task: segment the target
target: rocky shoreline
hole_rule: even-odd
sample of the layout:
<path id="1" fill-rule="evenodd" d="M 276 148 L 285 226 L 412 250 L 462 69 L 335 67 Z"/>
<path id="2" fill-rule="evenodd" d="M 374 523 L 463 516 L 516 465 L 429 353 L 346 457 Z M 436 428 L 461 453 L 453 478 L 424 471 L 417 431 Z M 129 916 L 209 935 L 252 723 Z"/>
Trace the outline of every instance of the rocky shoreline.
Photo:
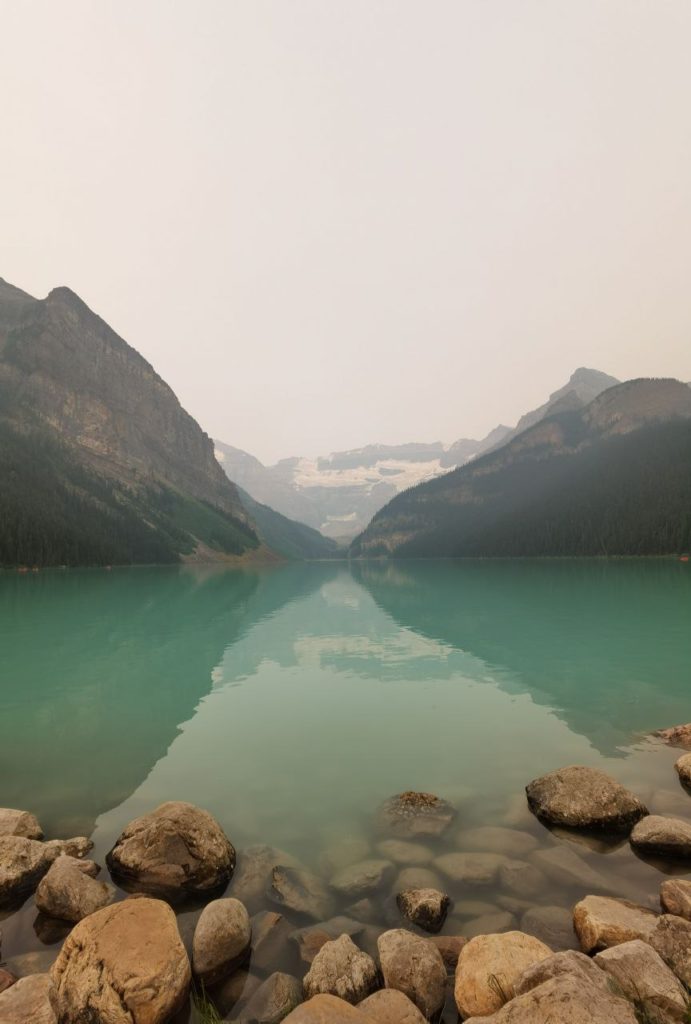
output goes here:
<path id="1" fill-rule="evenodd" d="M 28 811 L 0 808 L 0 925 L 30 899 L 38 912 L 34 930 L 59 949 L 49 958 L 18 957 L 0 965 L 0 1024 L 149 1024 L 236 1021 L 240 1024 L 406 1024 L 458 1020 L 496 1024 L 664 1024 L 691 1021 L 691 882 L 673 874 L 691 871 L 691 824 L 684 819 L 650 812 L 644 800 L 598 769 L 570 765 L 529 782 L 524 802 L 551 842 L 542 848 L 535 834 L 510 822 L 464 829 L 453 804 L 430 793 L 404 792 L 385 801 L 376 814 L 376 841 L 354 835 L 323 851 L 311 867 L 286 852 L 262 845 L 237 852 L 213 815 L 188 803 L 170 802 L 129 823 L 105 858 L 111 881 L 100 881 L 89 838 L 45 839 L 39 821 Z M 587 855 L 614 850 L 651 862 L 668 875 L 659 887 L 659 906 L 633 901 L 623 873 L 618 892 Z M 659 734 L 664 742 L 691 748 L 690 724 Z M 548 880 L 572 900 L 568 908 L 542 902 Z M 682 788 L 691 783 L 691 752 L 675 763 Z"/>

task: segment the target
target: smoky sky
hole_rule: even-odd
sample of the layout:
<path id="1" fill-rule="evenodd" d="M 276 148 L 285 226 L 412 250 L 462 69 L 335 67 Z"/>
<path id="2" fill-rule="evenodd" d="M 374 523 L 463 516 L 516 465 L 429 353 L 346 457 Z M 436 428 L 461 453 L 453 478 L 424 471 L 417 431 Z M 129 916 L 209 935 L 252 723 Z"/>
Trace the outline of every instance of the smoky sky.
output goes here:
<path id="1" fill-rule="evenodd" d="M 47 0 L 0 0 L 0 275 L 39 297 L 60 283 L 70 286 L 156 367 L 208 433 L 268 460 L 382 442 L 429 441 L 481 435 L 540 403 L 581 364 L 623 377 L 669 375 L 691 380 L 691 4 L 686 0 Z"/>

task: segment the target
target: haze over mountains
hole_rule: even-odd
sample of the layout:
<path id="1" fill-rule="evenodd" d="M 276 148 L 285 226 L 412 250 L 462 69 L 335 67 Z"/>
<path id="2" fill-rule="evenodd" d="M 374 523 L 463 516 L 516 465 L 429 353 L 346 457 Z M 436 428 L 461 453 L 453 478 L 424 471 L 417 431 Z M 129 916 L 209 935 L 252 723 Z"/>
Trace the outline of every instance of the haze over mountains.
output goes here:
<path id="1" fill-rule="evenodd" d="M 217 457 L 229 477 L 255 498 L 286 515 L 309 524 L 327 536 L 347 542 L 364 529 L 375 514 L 398 493 L 421 482 L 440 476 L 499 446 L 551 412 L 581 408 L 608 387 L 618 383 L 617 379 L 597 370 L 578 368 L 564 386 L 555 391 L 542 406 L 525 414 L 514 428 L 500 424 L 481 440 L 463 438 L 451 443 L 409 443 L 396 446 L 372 444 L 360 449 L 337 452 L 315 459 L 297 457 L 284 459 L 269 468 L 248 453 L 219 441 L 215 441 Z"/>

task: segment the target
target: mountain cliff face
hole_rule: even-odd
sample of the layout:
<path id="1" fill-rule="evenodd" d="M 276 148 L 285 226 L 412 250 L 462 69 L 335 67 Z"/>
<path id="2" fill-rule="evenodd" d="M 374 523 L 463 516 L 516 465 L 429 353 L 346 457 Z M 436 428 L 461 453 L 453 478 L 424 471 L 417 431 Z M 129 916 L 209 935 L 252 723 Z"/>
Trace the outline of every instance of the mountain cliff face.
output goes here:
<path id="1" fill-rule="evenodd" d="M 4 527 L 0 539 L 0 563 L 175 561 L 181 557 L 209 559 L 243 555 L 260 546 L 255 531 L 235 489 L 217 463 L 211 441 L 147 362 L 67 288 L 57 288 L 41 301 L 0 280 L 0 426 L 2 449 Z"/>
<path id="2" fill-rule="evenodd" d="M 683 550 L 691 546 L 691 388 L 676 380 L 636 380 L 620 384 L 600 394 L 584 408 L 553 412 L 497 449 L 455 471 L 402 493 L 380 512 L 351 548 L 355 556 L 475 556 L 657 554 Z"/>

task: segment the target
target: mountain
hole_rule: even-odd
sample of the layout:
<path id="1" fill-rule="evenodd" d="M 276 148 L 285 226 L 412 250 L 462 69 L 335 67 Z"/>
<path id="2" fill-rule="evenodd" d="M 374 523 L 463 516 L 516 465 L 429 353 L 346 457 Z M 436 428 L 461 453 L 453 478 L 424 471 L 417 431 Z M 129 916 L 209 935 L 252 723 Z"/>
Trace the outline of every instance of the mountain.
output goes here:
<path id="1" fill-rule="evenodd" d="M 246 511 L 256 526 L 259 536 L 272 551 L 288 560 L 300 560 L 323 559 L 338 557 L 343 551 L 335 540 L 326 537 L 311 527 L 282 515 L 268 506 L 255 501 L 244 489 L 237 487 L 238 493 Z"/>
<path id="2" fill-rule="evenodd" d="M 218 465 L 211 441 L 147 361 L 132 348 L 67 287 L 56 288 L 40 301 L 0 279 L 0 472 L 3 484 L 0 494 L 0 565 L 105 564 L 231 559 L 260 554 L 260 540 L 236 490 Z"/>
<path id="3" fill-rule="evenodd" d="M 557 412 L 564 412 L 581 408 L 588 404 L 604 391 L 620 383 L 619 379 L 597 370 L 581 367 L 576 370 L 565 385 L 552 393 L 546 403 L 522 416 L 514 429 L 510 431 L 500 440 L 504 443 L 534 425 L 547 416 Z"/>
<path id="4" fill-rule="evenodd" d="M 424 483 L 396 497 L 379 513 L 350 549 L 354 556 L 432 557 L 437 556 L 645 555 L 678 552 L 691 547 L 691 389 L 680 381 L 639 379 L 613 386 L 583 407 L 554 412 L 488 454 L 444 476 Z"/>

